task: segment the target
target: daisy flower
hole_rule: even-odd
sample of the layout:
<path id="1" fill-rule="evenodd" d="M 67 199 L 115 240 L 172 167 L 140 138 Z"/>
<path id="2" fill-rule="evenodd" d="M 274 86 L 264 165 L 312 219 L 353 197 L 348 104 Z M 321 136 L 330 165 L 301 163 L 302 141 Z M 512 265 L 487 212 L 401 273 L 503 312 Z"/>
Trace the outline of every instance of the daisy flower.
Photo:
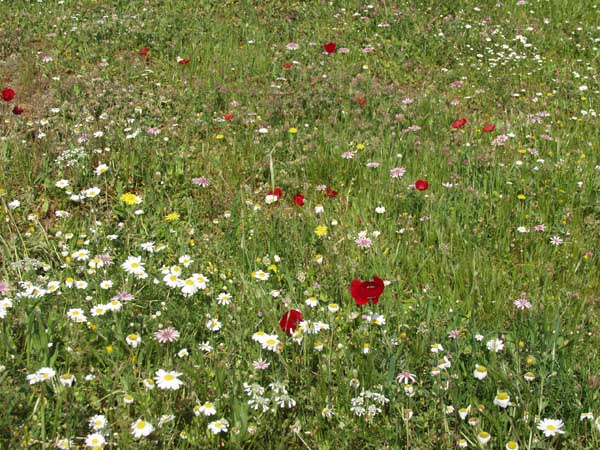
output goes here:
<path id="1" fill-rule="evenodd" d="M 141 419 L 139 419 L 132 423 L 131 427 L 131 431 L 133 435 L 136 439 L 150 435 L 154 430 L 154 428 L 152 424 L 148 422 Z"/>
<path id="2" fill-rule="evenodd" d="M 228 431 L 228 428 L 229 424 L 227 420 L 223 418 L 220 419 L 212 422 L 208 424 L 208 430 L 210 430 L 215 435 L 223 432 L 223 433 Z"/>
<path id="3" fill-rule="evenodd" d="M 160 389 L 173 390 L 177 390 L 184 383 L 177 378 L 183 374 L 178 372 L 172 371 L 168 372 L 160 368 L 156 373 L 155 378 L 156 384 Z"/>
<path id="4" fill-rule="evenodd" d="M 563 421 L 559 419 L 552 419 L 544 418 L 537 426 L 538 430 L 542 431 L 546 437 L 553 437 L 558 434 L 564 434 L 564 431 L 562 429 L 564 425 Z"/>

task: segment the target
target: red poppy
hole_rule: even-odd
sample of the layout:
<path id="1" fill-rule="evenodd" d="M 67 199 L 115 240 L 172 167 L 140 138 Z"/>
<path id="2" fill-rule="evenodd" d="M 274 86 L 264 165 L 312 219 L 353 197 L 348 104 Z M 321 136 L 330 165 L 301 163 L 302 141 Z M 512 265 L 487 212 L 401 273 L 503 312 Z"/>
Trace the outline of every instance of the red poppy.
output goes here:
<path id="1" fill-rule="evenodd" d="M 191 60 L 191 58 L 187 58 L 189 59 L 182 59 L 178 61 L 178 64 L 183 65 L 188 64 Z"/>
<path id="2" fill-rule="evenodd" d="M 300 311 L 292 309 L 285 313 L 280 320 L 279 324 L 282 331 L 289 335 L 292 335 L 296 329 L 298 325 L 303 319 L 302 313 Z"/>
<path id="3" fill-rule="evenodd" d="M 467 119 L 465 118 L 455 120 L 452 124 L 452 128 L 457 129 L 459 129 L 465 126 L 467 122 Z"/>
<path id="4" fill-rule="evenodd" d="M 231 121 L 233 118 L 234 117 L 233 114 L 224 114 L 223 117 L 223 119 L 227 121 Z"/>
<path id="5" fill-rule="evenodd" d="M 380 296 L 383 292 L 385 286 L 383 280 L 376 276 L 374 276 L 372 281 L 362 281 L 358 279 L 353 280 L 350 286 L 349 290 L 357 305 L 363 305 L 368 304 L 370 300 L 373 304 L 377 304 Z"/>
<path id="6" fill-rule="evenodd" d="M 273 190 L 268 192 L 268 195 L 274 195 L 278 199 L 282 197 L 282 191 L 280 188 L 276 188 Z"/>
<path id="7" fill-rule="evenodd" d="M 359 98 L 358 101 L 359 105 L 364 105 L 366 103 L 366 99 L 364 98 Z"/>
<path id="8" fill-rule="evenodd" d="M 293 66 L 292 65 L 291 63 L 285 63 L 284 65 L 283 63 L 283 68 L 288 69 L 289 69 Z"/>
<path id="9" fill-rule="evenodd" d="M 22 114 L 24 111 L 23 107 L 15 106 L 12 111 L 14 113 L 12 114 L 18 115 Z"/>
<path id="10" fill-rule="evenodd" d="M 298 206 L 304 206 L 305 200 L 304 201 L 304 197 L 301 193 L 297 193 L 294 197 L 293 199 L 294 203 Z"/>
<path id="11" fill-rule="evenodd" d="M 139 51 L 139 55 L 144 56 L 148 55 L 149 49 L 148 47 L 145 47 L 140 50 Z"/>
<path id="12" fill-rule="evenodd" d="M 428 189 L 428 182 L 425 180 L 417 180 L 415 183 L 415 188 L 420 191 L 423 191 Z"/>
<path id="13" fill-rule="evenodd" d="M 337 47 L 335 42 L 330 42 L 323 45 L 324 50 L 329 54 L 333 53 L 336 51 L 336 47 Z"/>
<path id="14" fill-rule="evenodd" d="M 337 197 L 338 193 L 337 191 L 333 190 L 329 187 L 327 187 L 325 191 L 326 196 L 332 198 L 333 198 Z"/>
<path id="15" fill-rule="evenodd" d="M 485 133 L 493 132 L 494 131 L 496 127 L 495 124 L 487 123 L 486 123 L 482 129 L 481 131 Z"/>
<path id="16" fill-rule="evenodd" d="M 12 101 L 15 96 L 15 92 L 13 89 L 9 88 L 6 88 L 2 90 L 1 95 L 3 100 L 7 102 Z"/>

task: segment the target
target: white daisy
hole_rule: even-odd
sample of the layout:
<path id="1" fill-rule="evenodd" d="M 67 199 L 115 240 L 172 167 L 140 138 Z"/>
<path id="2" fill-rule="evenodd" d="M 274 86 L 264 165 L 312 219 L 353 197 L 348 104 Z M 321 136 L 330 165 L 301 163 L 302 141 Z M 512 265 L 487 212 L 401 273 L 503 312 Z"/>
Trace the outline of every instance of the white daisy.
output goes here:
<path id="1" fill-rule="evenodd" d="M 160 368 L 156 373 L 154 378 L 157 386 L 161 389 L 173 390 L 177 390 L 184 383 L 177 378 L 183 374 L 178 372 L 172 371 L 168 372 Z"/>

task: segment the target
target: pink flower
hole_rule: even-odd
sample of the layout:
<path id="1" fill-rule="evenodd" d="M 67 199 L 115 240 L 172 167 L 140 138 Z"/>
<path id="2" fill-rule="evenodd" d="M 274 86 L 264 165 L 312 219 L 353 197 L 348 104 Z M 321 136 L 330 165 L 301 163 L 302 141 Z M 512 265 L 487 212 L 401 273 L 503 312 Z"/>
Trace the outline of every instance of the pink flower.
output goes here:
<path id="1" fill-rule="evenodd" d="M 522 310 L 529 309 L 532 307 L 532 303 L 527 298 L 526 294 L 522 294 L 521 298 L 515 300 L 513 303 L 518 309 Z"/>
<path id="2" fill-rule="evenodd" d="M 169 328 L 161 329 L 154 333 L 155 338 L 159 343 L 163 343 L 174 342 L 178 340 L 180 334 L 177 330 L 172 327 L 167 327 Z"/>
<path id="3" fill-rule="evenodd" d="M 455 81 L 450 84 L 452 87 L 459 88 L 463 86 L 464 84 L 464 82 L 459 80 L 457 81 Z"/>
<path id="4" fill-rule="evenodd" d="M 298 44 L 294 42 L 290 42 L 292 43 L 288 43 L 286 47 L 289 50 L 297 50 L 299 48 L 299 44 Z"/>
<path id="5" fill-rule="evenodd" d="M 537 224 L 539 225 L 535 225 L 534 230 L 535 228 L 535 231 L 541 232 L 545 231 L 545 225 L 543 224 Z"/>
<path id="6" fill-rule="evenodd" d="M 0 281 L 0 295 L 8 294 L 9 286 L 8 282 L 2 281 Z"/>
<path id="7" fill-rule="evenodd" d="M 354 241 L 360 248 L 367 249 L 371 247 L 372 245 L 372 240 L 369 238 L 365 236 L 360 236 Z"/>
<path id="8" fill-rule="evenodd" d="M 210 181 L 205 177 L 197 177 L 199 178 L 194 178 L 191 180 L 192 184 L 197 185 L 203 187 L 208 187 L 210 183 Z"/>
<path id="9" fill-rule="evenodd" d="M 397 167 L 390 170 L 390 174 L 392 178 L 399 178 L 404 176 L 406 172 L 406 169 L 403 167 Z"/>

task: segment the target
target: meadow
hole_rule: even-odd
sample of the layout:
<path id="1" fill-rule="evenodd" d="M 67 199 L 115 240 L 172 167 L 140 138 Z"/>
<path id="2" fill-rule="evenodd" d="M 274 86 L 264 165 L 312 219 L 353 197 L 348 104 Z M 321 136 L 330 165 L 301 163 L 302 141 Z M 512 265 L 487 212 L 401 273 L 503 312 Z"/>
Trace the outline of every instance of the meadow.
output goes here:
<path id="1" fill-rule="evenodd" d="M 0 448 L 13 449 L 442 449 L 600 449 L 600 161 L 598 120 L 600 4 L 590 0 L 563 2 L 555 0 L 360 1 L 0 0 L 0 353 Z"/>

